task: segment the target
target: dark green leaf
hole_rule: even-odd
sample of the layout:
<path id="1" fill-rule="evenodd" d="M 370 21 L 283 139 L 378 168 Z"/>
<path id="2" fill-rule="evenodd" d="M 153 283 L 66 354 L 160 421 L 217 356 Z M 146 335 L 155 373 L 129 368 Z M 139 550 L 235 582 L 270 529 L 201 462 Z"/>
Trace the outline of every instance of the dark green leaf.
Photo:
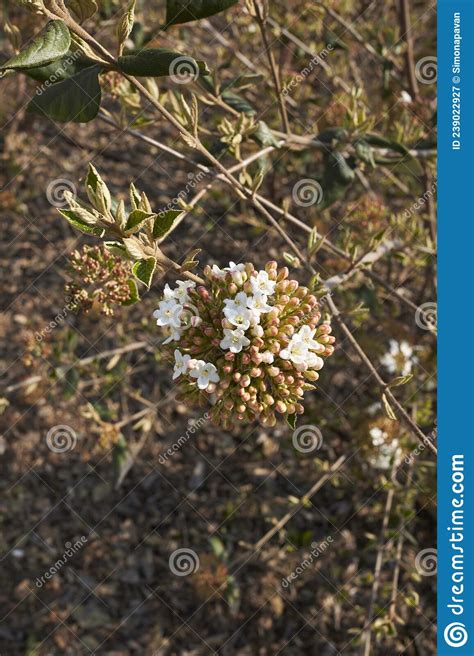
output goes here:
<path id="1" fill-rule="evenodd" d="M 71 122 L 85 123 L 95 118 L 100 108 L 101 92 L 98 76 L 100 68 L 95 66 L 84 70 L 70 78 L 44 89 L 39 89 L 37 93 L 28 106 L 28 112 L 39 114 L 60 122 Z"/>
<path id="2" fill-rule="evenodd" d="M 161 213 L 157 215 L 154 223 L 153 232 L 153 238 L 158 239 L 164 237 L 170 230 L 178 216 L 180 216 L 183 212 L 183 210 L 168 210 L 168 211 Z"/>
<path id="3" fill-rule="evenodd" d="M 178 76 L 188 75 L 196 79 L 199 75 L 209 75 L 209 70 L 205 62 L 196 60 L 190 56 L 164 48 L 146 48 L 137 52 L 124 55 L 118 58 L 118 64 L 121 71 L 129 75 L 155 77 L 162 76 Z"/>
<path id="4" fill-rule="evenodd" d="M 44 66 L 66 54 L 69 49 L 71 41 L 69 30 L 63 22 L 59 20 L 55 20 L 48 23 L 44 31 L 36 38 L 22 51 L 10 59 L 0 67 L 0 70 L 14 69 L 17 70 L 34 67 Z"/>
<path id="5" fill-rule="evenodd" d="M 73 210 L 69 210 L 61 209 L 59 211 L 61 215 L 65 217 L 70 224 L 77 229 L 86 234 L 89 234 L 97 236 L 101 236 L 104 234 L 104 230 L 101 228 L 96 226 L 90 225 L 84 222 L 75 214 Z"/>
<path id="6" fill-rule="evenodd" d="M 157 260 L 153 257 L 151 257 L 146 259 L 136 262 L 133 266 L 132 270 L 137 279 L 141 281 L 145 286 L 149 288 L 156 266 Z"/>
<path id="7" fill-rule="evenodd" d="M 294 414 L 288 415 L 286 417 L 287 424 L 294 430 L 296 427 L 298 416 L 295 412 Z"/>
<path id="8" fill-rule="evenodd" d="M 211 16 L 228 8 L 237 3 L 238 0 L 167 0 L 166 7 L 166 27 L 175 24 L 180 24 Z"/>
<path id="9" fill-rule="evenodd" d="M 380 147 L 390 149 L 403 155 L 410 156 L 409 150 L 402 144 L 393 140 L 387 139 L 379 135 L 372 133 L 367 133 L 364 137 L 365 141 L 371 145 Z"/>
<path id="10" fill-rule="evenodd" d="M 221 98 L 231 107 L 236 110 L 242 113 L 249 114 L 256 114 L 256 110 L 250 104 L 247 100 L 238 94 L 231 92 L 227 91 L 221 94 Z"/>
<path id="11" fill-rule="evenodd" d="M 36 80 L 42 82 L 49 80 L 50 84 L 53 84 L 71 77 L 84 69 L 93 65 L 93 62 L 76 52 L 69 51 L 65 56 L 55 60 L 47 65 L 38 67 L 34 67 L 22 70 L 23 73 Z"/>
<path id="12" fill-rule="evenodd" d="M 156 216 L 147 212 L 141 209 L 135 209 L 129 214 L 125 229 L 126 232 L 131 231 L 140 224 L 147 219 Z"/>
<path id="13" fill-rule="evenodd" d="M 265 77 L 261 74 L 241 74 L 227 81 L 222 83 L 221 87 L 221 91 L 225 91 L 232 88 L 245 88 L 263 81 Z"/>

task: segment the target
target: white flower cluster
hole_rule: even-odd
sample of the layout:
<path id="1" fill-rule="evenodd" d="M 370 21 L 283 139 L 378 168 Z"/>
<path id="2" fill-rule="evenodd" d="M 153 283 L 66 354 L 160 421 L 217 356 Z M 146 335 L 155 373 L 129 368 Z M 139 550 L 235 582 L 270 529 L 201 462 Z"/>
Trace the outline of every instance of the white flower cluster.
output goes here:
<path id="1" fill-rule="evenodd" d="M 269 279 L 268 273 L 262 269 L 255 277 L 250 278 L 252 292 L 251 296 L 243 292 L 237 293 L 234 298 L 224 298 L 224 336 L 220 343 L 220 347 L 224 350 L 229 350 L 233 353 L 239 353 L 250 344 L 250 339 L 245 335 L 245 331 L 250 330 L 252 336 L 259 337 L 263 336 L 263 330 L 260 324 L 261 315 L 271 311 L 272 307 L 268 303 L 269 298 L 274 293 L 276 282 Z M 233 279 L 238 285 L 242 265 L 236 265 L 231 262 L 228 269 L 231 273 Z M 216 276 L 225 275 L 225 270 L 220 270 L 214 265 L 213 272 Z M 267 362 L 273 362 L 273 355 L 269 353 L 263 355 Z"/>
<path id="2" fill-rule="evenodd" d="M 196 313 L 193 317 L 193 307 L 190 303 L 188 290 L 195 287 L 195 283 L 191 281 L 177 281 L 177 286 L 173 291 L 167 283 L 164 289 L 164 298 L 158 305 L 158 309 L 153 312 L 153 316 L 157 321 L 157 325 L 169 328 L 170 332 L 169 337 L 162 343 L 166 344 L 172 341 L 179 341 L 184 329 L 190 325 L 196 325 L 200 321 Z M 191 315 L 190 321 L 186 322 L 185 319 Z M 187 308 L 188 312 L 184 312 Z"/>
<path id="3" fill-rule="evenodd" d="M 281 359 L 289 360 L 295 365 L 296 369 L 303 370 L 308 369 L 320 370 L 324 363 L 322 358 L 317 355 L 317 353 L 322 353 L 326 350 L 324 346 L 314 339 L 316 329 L 312 329 L 306 325 L 293 335 L 287 347 L 280 352 Z"/>

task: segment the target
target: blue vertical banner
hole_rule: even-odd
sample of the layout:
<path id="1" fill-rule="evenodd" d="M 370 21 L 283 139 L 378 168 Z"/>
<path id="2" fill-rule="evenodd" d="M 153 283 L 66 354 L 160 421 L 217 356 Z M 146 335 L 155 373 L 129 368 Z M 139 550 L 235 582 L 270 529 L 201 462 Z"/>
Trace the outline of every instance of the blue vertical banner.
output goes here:
<path id="1" fill-rule="evenodd" d="M 438 249 L 439 401 L 438 442 L 438 656 L 460 655 L 474 656 L 474 202 L 474 0 L 439 0 L 438 7 L 438 203 Z"/>

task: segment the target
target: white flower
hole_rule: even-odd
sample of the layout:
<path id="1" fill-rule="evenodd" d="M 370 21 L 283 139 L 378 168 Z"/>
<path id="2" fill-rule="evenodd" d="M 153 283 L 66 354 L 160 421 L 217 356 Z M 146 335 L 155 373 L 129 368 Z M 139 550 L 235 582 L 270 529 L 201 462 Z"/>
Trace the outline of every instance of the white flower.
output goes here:
<path id="1" fill-rule="evenodd" d="M 391 374 L 399 372 L 401 375 L 405 376 L 411 373 L 413 364 L 416 364 L 418 360 L 414 355 L 413 349 L 406 341 L 398 342 L 392 339 L 389 344 L 389 351 L 381 358 L 381 362 Z"/>
<path id="2" fill-rule="evenodd" d="M 323 367 L 324 363 L 323 359 L 318 356 L 314 353 L 310 352 L 308 352 L 307 357 L 307 367 L 314 370 L 318 371 Z"/>
<path id="3" fill-rule="evenodd" d="M 204 390 L 208 387 L 210 383 L 217 383 L 220 379 L 216 368 L 213 364 L 205 362 L 201 360 L 196 360 L 194 366 L 190 372 L 190 376 L 197 379 L 197 384 L 200 390 Z"/>
<path id="4" fill-rule="evenodd" d="M 238 353 L 242 351 L 242 349 L 250 344 L 250 340 L 246 337 L 243 330 L 238 328 L 234 330 L 228 329 L 224 329 L 224 337 L 220 343 L 220 347 L 224 350 L 230 349 L 229 350 L 234 353 Z"/>
<path id="5" fill-rule="evenodd" d="M 189 299 L 188 290 L 195 287 L 196 283 L 192 281 L 177 281 L 178 286 L 174 291 L 174 295 L 180 304 L 186 303 Z"/>
<path id="6" fill-rule="evenodd" d="M 232 261 L 230 261 L 228 267 L 225 267 L 225 270 L 231 272 L 229 273 L 243 272 L 245 269 L 245 264 L 243 263 L 239 263 L 237 264 Z"/>
<path id="7" fill-rule="evenodd" d="M 171 328 L 171 332 L 169 336 L 163 341 L 163 345 L 165 345 L 173 341 L 179 341 L 181 337 L 181 333 L 182 334 L 180 330 L 175 328 Z"/>
<path id="8" fill-rule="evenodd" d="M 170 300 L 175 298 L 175 294 L 174 290 L 171 289 L 168 283 L 167 282 L 164 288 L 163 297 L 166 300 Z"/>
<path id="9" fill-rule="evenodd" d="M 187 372 L 189 368 L 189 364 L 191 360 L 191 356 L 187 354 L 184 355 L 177 349 L 174 351 L 175 363 L 173 374 L 173 380 Z"/>
<path id="10" fill-rule="evenodd" d="M 387 442 L 388 434 L 378 427 L 373 427 L 369 432 L 373 446 L 377 448 L 375 456 L 371 456 L 369 459 L 372 465 L 381 469 L 388 469 L 391 465 L 392 460 L 394 456 L 399 450 L 399 441 L 394 437 L 391 442 Z"/>
<path id="11" fill-rule="evenodd" d="M 297 365 L 303 365 L 307 363 L 310 354 L 307 345 L 303 341 L 299 340 L 295 340 L 292 338 L 286 348 L 280 351 L 280 356 L 282 359 L 289 360 L 293 363 Z"/>
<path id="12" fill-rule="evenodd" d="M 238 328 L 244 331 L 250 327 L 250 323 L 253 317 L 250 311 L 246 309 L 240 310 L 234 310 L 226 308 L 225 315 L 229 322 Z"/>
<path id="13" fill-rule="evenodd" d="M 261 354 L 262 360 L 264 363 L 271 364 L 274 362 L 274 354 L 270 351 L 267 350 Z"/>
<path id="14" fill-rule="evenodd" d="M 228 267 L 224 269 L 230 273 L 233 280 L 237 285 L 241 285 L 244 281 L 243 273 L 245 270 L 245 264 L 241 263 L 237 264 L 233 262 L 230 262 Z"/>
<path id="15" fill-rule="evenodd" d="M 216 265 L 214 264 L 212 267 L 212 272 L 216 278 L 224 278 L 226 273 L 227 272 L 223 269 L 221 269 Z"/>
<path id="16" fill-rule="evenodd" d="M 174 328 L 178 328 L 181 326 L 180 315 L 183 309 L 182 305 L 178 304 L 175 299 L 170 299 L 159 302 L 158 309 L 153 312 L 153 316 L 157 321 L 157 325 L 162 326 L 168 326 Z"/>
<path id="17" fill-rule="evenodd" d="M 254 294 L 261 293 L 268 296 L 273 294 L 275 289 L 276 283 L 275 281 L 270 280 L 268 274 L 265 270 L 262 270 L 257 273 L 257 275 L 250 278 L 252 289 Z"/>
<path id="18" fill-rule="evenodd" d="M 232 299 L 224 299 L 224 306 L 225 304 L 224 313 L 228 307 L 231 310 L 242 310 L 247 308 L 248 297 L 244 292 L 240 292 Z"/>
<path id="19" fill-rule="evenodd" d="M 266 313 L 271 311 L 272 307 L 267 303 L 268 297 L 267 295 L 261 292 L 256 292 L 254 295 L 247 298 L 247 307 L 255 312 L 259 313 Z"/>
<path id="20" fill-rule="evenodd" d="M 325 347 L 314 339 L 313 340 L 316 329 L 311 329 L 309 326 L 305 325 L 296 333 L 292 336 L 292 341 L 300 341 L 306 344 L 307 348 L 319 352 L 323 352 L 325 349 Z"/>

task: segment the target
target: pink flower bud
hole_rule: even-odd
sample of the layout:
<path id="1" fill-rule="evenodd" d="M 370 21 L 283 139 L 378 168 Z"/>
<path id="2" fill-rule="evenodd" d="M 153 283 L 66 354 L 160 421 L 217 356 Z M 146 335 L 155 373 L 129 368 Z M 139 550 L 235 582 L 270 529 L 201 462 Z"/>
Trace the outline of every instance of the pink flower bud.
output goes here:
<path id="1" fill-rule="evenodd" d="M 275 405 L 275 407 L 276 411 L 282 414 L 286 412 L 287 411 L 287 407 L 285 403 L 282 401 L 280 400 L 279 399 Z"/>

